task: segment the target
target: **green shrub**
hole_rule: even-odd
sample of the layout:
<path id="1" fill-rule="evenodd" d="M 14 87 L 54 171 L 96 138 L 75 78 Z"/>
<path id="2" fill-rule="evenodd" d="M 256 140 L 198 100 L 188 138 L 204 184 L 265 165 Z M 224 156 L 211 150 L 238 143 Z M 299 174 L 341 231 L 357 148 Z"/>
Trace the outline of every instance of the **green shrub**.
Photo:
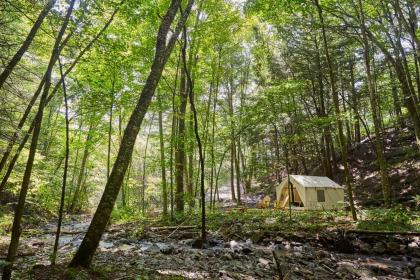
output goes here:
<path id="1" fill-rule="evenodd" d="M 413 225 L 414 215 L 399 205 L 393 207 L 388 209 L 377 209 L 369 210 L 365 220 L 358 223 L 358 228 L 362 229 L 373 230 L 380 230 L 399 231 L 412 230 L 414 229 Z"/>

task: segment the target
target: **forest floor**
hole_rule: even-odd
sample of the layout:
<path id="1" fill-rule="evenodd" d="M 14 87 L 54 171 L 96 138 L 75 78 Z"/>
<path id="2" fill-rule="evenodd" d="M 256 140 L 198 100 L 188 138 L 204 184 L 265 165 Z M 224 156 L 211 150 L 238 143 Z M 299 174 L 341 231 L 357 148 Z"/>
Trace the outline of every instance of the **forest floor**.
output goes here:
<path id="1" fill-rule="evenodd" d="M 100 244 L 91 270 L 87 271 L 66 270 L 65 266 L 79 245 L 90 222 L 90 216 L 78 216 L 68 217 L 64 224 L 61 237 L 57 265 L 51 267 L 49 258 L 52 249 L 55 224 L 47 223 L 25 229 L 19 252 L 14 279 L 163 279 L 420 279 L 420 234 L 400 235 L 382 235 L 366 233 L 351 233 L 357 226 L 345 212 L 293 212 L 291 221 L 287 211 L 264 209 L 229 209 L 208 214 L 208 242 L 202 249 L 198 238 L 200 229 L 191 225 L 199 225 L 199 215 L 194 213 L 181 217 L 177 217 L 172 223 L 168 220 L 145 220 L 110 225 Z M 417 215 L 405 231 L 420 231 L 419 217 Z M 0 255 L 5 255 L 9 239 L 4 237 L 0 239 Z"/>

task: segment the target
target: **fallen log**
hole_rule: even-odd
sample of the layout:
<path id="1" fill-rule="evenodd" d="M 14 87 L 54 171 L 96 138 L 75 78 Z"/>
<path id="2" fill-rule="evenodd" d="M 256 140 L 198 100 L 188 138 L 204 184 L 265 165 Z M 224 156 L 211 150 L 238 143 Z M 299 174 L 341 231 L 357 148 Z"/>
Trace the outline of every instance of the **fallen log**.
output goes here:
<path id="1" fill-rule="evenodd" d="M 363 234 L 382 235 L 394 235 L 413 236 L 420 236 L 420 232 L 416 232 L 398 231 L 377 231 L 363 230 L 351 229 L 353 230 L 349 230 L 345 231 L 345 234 L 349 234 L 353 233 L 358 234 Z"/>
<path id="2" fill-rule="evenodd" d="M 152 227 L 148 228 L 149 230 L 154 231 L 158 231 L 175 230 L 181 230 L 196 229 L 200 229 L 201 227 L 197 225 L 187 225 L 183 226 L 168 226 L 156 227 Z"/>
<path id="3" fill-rule="evenodd" d="M 86 228 L 85 230 L 71 231 L 62 230 L 60 231 L 60 235 L 71 235 L 84 234 L 87 232 Z M 123 231 L 122 229 L 118 228 L 110 228 L 105 230 L 105 232 L 109 233 L 113 233 L 121 231 Z M 49 231 L 43 231 L 42 234 L 56 234 L 56 230 L 51 230 Z"/>
<path id="4" fill-rule="evenodd" d="M 86 233 L 86 230 L 82 230 L 84 231 L 60 231 L 60 235 L 73 235 L 82 234 Z M 41 233 L 45 234 L 56 234 L 56 233 L 55 229 L 54 231 L 45 231 Z"/>
<path id="5" fill-rule="evenodd" d="M 18 253 L 16 257 L 18 258 L 30 256 L 34 256 L 35 254 L 35 252 L 33 251 L 29 251 L 31 252 L 24 252 Z M 5 255 L 1 255 L 0 258 L 0 260 L 4 260 L 8 257 Z"/>

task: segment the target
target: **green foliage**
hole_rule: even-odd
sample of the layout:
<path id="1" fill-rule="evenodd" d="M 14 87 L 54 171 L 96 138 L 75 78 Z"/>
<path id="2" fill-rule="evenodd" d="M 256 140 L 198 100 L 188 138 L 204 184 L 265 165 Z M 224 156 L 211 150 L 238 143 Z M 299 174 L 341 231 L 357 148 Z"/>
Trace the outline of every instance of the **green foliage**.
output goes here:
<path id="1" fill-rule="evenodd" d="M 357 227 L 360 229 L 370 230 L 374 230 L 397 231 L 410 231 L 412 230 L 420 232 L 418 221 L 419 217 L 413 213 L 408 211 L 401 206 L 397 205 L 389 209 L 377 209 L 367 210 L 366 219 L 358 222 Z"/>
<path id="2" fill-rule="evenodd" d="M 84 269 L 76 268 L 67 268 L 66 272 L 65 273 L 66 277 L 71 280 L 89 280 L 90 278 L 88 272 L 87 273 Z"/>
<path id="3" fill-rule="evenodd" d="M 0 235 L 4 236 L 8 234 L 11 228 L 13 221 L 13 216 L 12 212 L 8 211 L 8 207 L 6 205 L 5 207 L 1 206 L 0 209 Z"/>
<path id="4" fill-rule="evenodd" d="M 209 230 L 216 231 L 220 230 L 224 231 L 235 230 L 239 231 L 249 238 L 257 231 L 277 231 L 285 233 L 288 232 L 292 233 L 304 231 L 305 232 L 318 232 L 329 227 L 337 226 L 341 222 L 346 220 L 346 212 L 342 211 L 293 211 L 292 216 L 292 220 L 289 219 L 289 211 L 273 209 L 247 209 L 246 211 L 234 210 L 228 212 L 217 210 L 207 212 L 207 226 Z M 200 216 L 198 212 L 179 214 L 173 222 L 168 220 L 163 223 L 166 225 L 177 225 L 183 222 L 191 225 L 200 224 Z M 231 227 L 241 227 L 239 229 Z"/>
<path id="5" fill-rule="evenodd" d="M 139 209 L 132 207 L 128 207 L 120 206 L 118 207 L 114 207 L 114 208 L 111 215 L 111 222 L 114 223 L 121 223 L 135 221 L 143 220 L 144 218 Z"/>

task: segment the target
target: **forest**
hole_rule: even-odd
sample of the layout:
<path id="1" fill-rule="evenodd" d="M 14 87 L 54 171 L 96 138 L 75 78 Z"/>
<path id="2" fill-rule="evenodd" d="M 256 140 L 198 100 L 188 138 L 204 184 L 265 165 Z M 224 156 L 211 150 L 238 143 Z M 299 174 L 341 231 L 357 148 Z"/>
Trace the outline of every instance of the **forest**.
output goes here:
<path id="1" fill-rule="evenodd" d="M 19 279 L 226 279 L 420 279 L 420 3 L 415 0 L 21 0 L 0 0 L 0 275 L 2 280 Z"/>

